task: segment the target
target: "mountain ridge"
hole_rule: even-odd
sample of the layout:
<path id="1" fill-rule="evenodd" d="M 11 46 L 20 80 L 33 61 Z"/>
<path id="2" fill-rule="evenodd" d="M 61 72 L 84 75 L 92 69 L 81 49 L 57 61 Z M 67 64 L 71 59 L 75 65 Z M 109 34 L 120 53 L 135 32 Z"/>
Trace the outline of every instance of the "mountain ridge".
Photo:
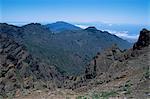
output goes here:
<path id="1" fill-rule="evenodd" d="M 42 25 L 38 23 L 32 23 L 19 27 L 18 27 L 11 25 L 1 24 L 1 29 L 0 31 L 5 33 L 12 37 L 17 41 L 23 43 L 28 49 L 31 54 L 35 57 L 40 58 L 45 62 L 51 65 L 55 65 L 63 71 L 61 72 L 77 73 L 81 73 L 82 72 L 85 65 L 97 52 L 106 48 L 114 44 L 115 42 L 121 48 L 129 48 L 131 44 L 124 40 L 116 36 L 114 36 L 107 32 L 98 30 L 94 31 L 92 30 L 90 31 L 82 29 L 73 31 L 74 30 L 67 30 L 60 33 L 56 33 L 56 34 L 52 32 L 44 25 Z"/>
<path id="2" fill-rule="evenodd" d="M 126 50 L 121 50 L 115 45 L 107 49 L 103 52 L 98 52 L 97 54 L 85 68 L 85 73 L 82 75 L 78 76 L 74 76 L 67 79 L 64 84 L 64 87 L 69 89 L 73 89 L 78 92 L 90 91 L 94 92 L 93 91 L 99 95 L 101 95 L 97 93 L 109 92 L 114 92 L 118 94 L 118 95 L 121 99 L 126 97 L 127 98 L 134 97 L 132 98 L 143 99 L 141 98 L 147 99 L 149 94 L 144 92 L 148 90 L 148 85 L 149 77 L 148 79 L 149 73 L 148 74 L 149 67 L 149 63 L 148 65 L 150 52 L 149 53 L 150 45 L 150 31 L 145 29 L 144 29 L 140 31 L 140 35 L 138 40 L 130 49 Z"/>
<path id="3" fill-rule="evenodd" d="M 29 93 L 37 93 L 33 90 L 41 90 L 45 93 L 48 91 L 59 89 L 65 90 L 71 90 L 78 93 L 85 93 L 85 97 L 93 92 L 97 95 L 93 97 L 104 97 L 99 93 L 114 93 L 118 97 L 125 98 L 130 98 L 131 96 L 135 98 L 146 98 L 148 95 L 147 90 L 149 75 L 148 71 L 149 67 L 148 63 L 147 63 L 149 59 L 150 31 L 145 29 L 140 31 L 140 35 L 138 40 L 130 49 L 124 50 L 117 47 L 117 44 L 111 42 L 121 40 L 115 36 L 110 34 L 106 31 L 101 31 L 91 27 L 87 29 L 79 31 L 70 31 L 62 33 L 54 34 L 46 28 L 39 24 L 34 23 L 21 27 L 17 27 L 10 25 L 4 24 L 0 24 L 1 29 L 0 32 L 0 82 L 0 96 L 4 97 L 15 96 L 20 98 L 23 95 L 29 95 Z M 44 56 L 42 58 L 38 58 L 35 53 L 42 55 L 45 51 L 49 51 L 45 55 L 50 55 L 54 60 L 61 56 L 64 58 L 69 56 L 74 58 L 74 62 L 78 63 L 82 60 L 84 54 L 86 58 L 88 57 L 87 53 L 94 52 L 97 54 L 91 54 L 92 57 L 84 61 L 88 62 L 88 64 L 83 64 L 83 73 L 78 75 L 65 75 L 62 72 L 62 68 L 58 68 L 56 64 L 52 65 L 44 61 Z M 100 52 L 91 48 L 95 48 L 95 47 L 99 49 L 101 45 L 105 46 L 105 50 Z M 73 69 L 76 73 L 75 69 L 79 70 L 82 65 L 79 63 L 79 67 Z M 47 49 L 47 48 L 50 43 L 53 50 Z M 105 42 L 109 44 L 108 46 L 114 45 L 111 47 L 106 47 Z M 102 44 L 98 45 L 101 41 L 101 40 L 106 41 Z M 124 40 L 118 43 L 123 44 Z M 72 65 L 74 63 L 69 60 L 66 60 L 71 62 Z M 96 46 L 90 46 L 90 44 L 95 45 Z M 80 51 L 79 48 L 84 48 Z M 63 49 L 68 47 L 70 49 Z M 59 56 L 58 54 L 58 51 L 61 55 Z M 50 95 L 47 97 L 54 97 Z M 61 63 L 59 66 L 63 66 Z M 63 43 L 65 45 L 62 47 Z M 63 67 L 66 69 L 68 67 Z M 63 53 L 65 52 L 70 54 Z M 58 55 L 57 58 L 55 55 Z M 46 92 L 44 90 L 48 90 Z M 88 46 L 85 45 L 89 44 Z M 57 53 L 55 54 L 53 52 Z"/>
<path id="4" fill-rule="evenodd" d="M 44 63 L 39 59 L 35 58 L 30 54 L 25 46 L 16 42 L 11 38 L 10 38 L 5 34 L 0 34 L 0 76 L 0 96 L 5 97 L 16 96 L 14 95 L 20 94 L 18 95 L 28 94 L 29 89 L 30 91 L 34 89 L 44 88 L 48 87 L 52 89 L 54 84 L 53 82 L 55 82 L 55 85 L 59 84 L 59 80 L 60 82 L 62 78 L 62 76 L 57 70 L 54 66 L 51 66 L 45 63 Z"/>

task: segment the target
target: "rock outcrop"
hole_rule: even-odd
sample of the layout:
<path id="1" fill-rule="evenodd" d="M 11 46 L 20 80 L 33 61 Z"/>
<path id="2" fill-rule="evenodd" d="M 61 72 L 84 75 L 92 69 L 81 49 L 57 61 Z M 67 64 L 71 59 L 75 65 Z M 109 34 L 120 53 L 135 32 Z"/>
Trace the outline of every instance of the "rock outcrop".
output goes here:
<path id="1" fill-rule="evenodd" d="M 134 44 L 133 49 L 133 50 L 138 49 L 142 49 L 142 48 L 150 45 L 150 31 L 146 30 L 148 29 L 143 29 L 140 33 L 140 35 L 138 41 Z"/>
<path id="2" fill-rule="evenodd" d="M 128 95 L 125 97 L 129 97 L 131 96 L 137 98 L 144 98 L 149 97 L 147 93 L 144 92 L 148 90 L 148 86 L 149 72 L 148 74 L 149 66 L 149 59 L 150 51 L 149 53 L 150 47 L 149 39 L 150 31 L 143 29 L 140 33 L 140 35 L 138 41 L 134 44 L 133 48 L 126 50 L 122 51 L 115 45 L 101 53 L 98 53 L 86 67 L 85 72 L 82 76 L 78 77 L 72 77 L 65 81 L 66 85 L 65 87 L 77 90 L 78 91 L 84 91 L 89 90 L 96 87 L 102 91 L 103 90 L 115 90 L 121 94 L 122 96 L 122 92 L 126 93 L 127 90 L 122 89 L 127 86 L 128 83 L 130 83 L 128 91 L 130 90 L 130 94 L 129 95 L 125 94 L 123 95 Z"/>
<path id="3" fill-rule="evenodd" d="M 15 41 L 11 39 L 5 34 L 2 34 L 1 32 L 0 37 L 0 94 L 1 96 L 6 97 L 10 95 L 16 95 L 16 93 L 20 92 L 20 94 L 25 91 L 28 90 L 37 89 L 41 87 L 46 88 L 54 88 L 54 86 L 52 86 L 52 84 L 58 86 L 56 85 L 60 85 L 59 82 L 60 80 L 61 82 L 61 74 L 57 71 L 55 67 L 51 66 L 47 66 L 49 65 L 43 63 L 38 59 L 33 58 L 28 52 L 25 46 L 15 42 Z"/>
<path id="4" fill-rule="evenodd" d="M 115 61 L 124 63 L 125 62 L 129 60 L 137 57 L 141 55 L 143 51 L 138 50 L 141 49 L 141 50 L 150 45 L 150 31 L 149 31 L 145 29 L 143 29 L 140 33 L 139 39 L 138 40 L 131 49 L 122 51 L 123 50 L 121 50 L 115 45 L 108 49 L 107 49 L 102 53 L 97 53 L 97 54 L 93 59 L 89 65 L 87 67 L 85 71 L 85 75 L 87 79 L 91 79 L 97 76 L 99 76 L 104 73 L 108 71 L 110 67 L 111 68 L 112 68 L 112 64 L 113 65 Z"/>

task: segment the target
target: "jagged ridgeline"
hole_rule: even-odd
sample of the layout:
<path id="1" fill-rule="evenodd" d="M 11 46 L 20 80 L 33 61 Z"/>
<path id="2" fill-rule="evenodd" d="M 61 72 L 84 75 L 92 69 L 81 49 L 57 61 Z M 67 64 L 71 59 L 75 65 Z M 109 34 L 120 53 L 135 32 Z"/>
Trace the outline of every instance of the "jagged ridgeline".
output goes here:
<path id="1" fill-rule="evenodd" d="M 61 73 L 68 74 L 79 74 L 83 73 L 84 69 L 84 67 L 92 58 L 97 52 L 109 47 L 113 45 L 113 44 L 117 44 L 121 49 L 125 49 L 131 47 L 131 43 L 128 42 L 116 36 L 111 34 L 106 31 L 100 31 L 93 27 L 90 27 L 86 29 L 85 30 L 72 25 L 64 22 L 57 22 L 53 24 L 43 25 L 37 23 L 33 23 L 25 25 L 20 27 L 12 25 L 6 24 L 0 24 L 0 32 L 6 34 L 10 37 L 14 39 L 18 42 L 25 45 L 30 53 L 32 53 L 33 56 L 38 58 L 48 64 L 53 65 L 57 67 Z M 56 33 L 54 32 L 57 31 Z"/>
<path id="2" fill-rule="evenodd" d="M 54 66 L 50 66 L 44 63 L 43 63 L 38 59 L 32 57 L 27 50 L 25 46 L 16 42 L 12 39 L 10 39 L 6 34 L 2 34 L 1 32 L 0 37 L 0 96 L 7 97 L 13 96 L 14 95 L 18 93 L 19 94 L 27 94 L 28 92 L 27 90 L 33 89 L 48 88 L 52 89 L 53 88 L 56 86 L 60 86 L 60 82 L 62 78 L 61 74 L 58 72 Z"/>
<path id="3" fill-rule="evenodd" d="M 83 75 L 71 77 L 67 78 L 67 79 L 64 83 L 64 87 L 76 90 L 78 92 L 83 92 L 87 90 L 93 92 L 94 90 L 96 97 L 100 97 L 97 99 L 101 99 L 103 93 L 105 92 L 109 96 L 110 93 L 115 93 L 116 95 L 114 96 L 118 96 L 121 98 L 119 99 L 124 99 L 124 97 L 128 98 L 143 99 L 148 99 L 149 95 L 148 90 L 149 90 L 148 85 L 149 87 L 149 69 L 150 63 L 149 65 L 150 47 L 150 31 L 145 29 L 143 29 L 140 33 L 139 39 L 138 40 L 134 45 L 133 47 L 127 50 L 122 50 L 115 45 L 107 49 L 101 53 L 99 51 L 97 54 L 86 67 Z"/>

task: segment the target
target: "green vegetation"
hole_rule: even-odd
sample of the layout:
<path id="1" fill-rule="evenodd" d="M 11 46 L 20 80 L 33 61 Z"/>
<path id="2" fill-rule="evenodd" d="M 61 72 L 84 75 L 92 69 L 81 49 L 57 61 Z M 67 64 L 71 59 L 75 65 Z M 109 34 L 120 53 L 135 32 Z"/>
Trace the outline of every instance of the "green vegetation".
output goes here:
<path id="1" fill-rule="evenodd" d="M 85 96 L 77 96 L 76 99 L 91 99 L 89 97 Z"/>
<path id="2" fill-rule="evenodd" d="M 114 91 L 107 91 L 109 92 L 103 91 L 105 92 L 95 92 L 91 94 L 79 96 L 76 97 L 76 99 L 109 99 L 110 97 L 114 97 L 118 95 L 118 93 Z"/>
<path id="3" fill-rule="evenodd" d="M 118 93 L 114 91 L 108 91 L 110 92 L 106 92 L 94 93 L 92 95 L 92 99 L 109 99 L 109 97 L 114 97 L 118 95 Z"/>
<path id="4" fill-rule="evenodd" d="M 72 99 L 70 97 L 66 97 L 66 99 Z"/>
<path id="5" fill-rule="evenodd" d="M 33 40 L 26 40 L 26 45 L 30 53 L 32 53 L 33 56 L 38 58 L 42 60 L 44 62 L 49 64 L 53 66 L 56 66 L 59 72 L 62 72 L 60 73 L 68 75 L 68 73 L 71 74 L 78 74 L 80 67 L 82 67 L 81 65 L 83 65 L 82 63 L 80 66 L 79 68 L 76 68 L 75 63 L 76 65 L 76 61 L 72 58 L 74 56 L 70 56 L 74 53 L 73 52 L 64 50 L 65 49 L 61 48 L 55 44 L 51 45 L 43 43 L 45 44 L 43 44 L 36 42 L 31 41 Z"/>
<path id="6" fill-rule="evenodd" d="M 150 72 L 148 67 L 146 70 L 145 68 L 144 76 L 147 80 L 150 76 Z"/>
<path id="7" fill-rule="evenodd" d="M 126 82 L 126 83 L 123 87 L 123 91 L 125 91 L 124 95 L 125 94 L 126 95 L 131 93 L 131 85 L 130 80 Z"/>
<path id="8" fill-rule="evenodd" d="M 96 93 L 95 92 L 92 96 L 92 99 L 99 99 L 100 98 L 100 94 Z"/>
<path id="9" fill-rule="evenodd" d="M 110 91 L 112 92 L 102 92 L 102 93 L 101 97 L 105 97 L 106 98 L 111 97 L 115 97 L 118 93 L 114 91 Z"/>
<path id="10" fill-rule="evenodd" d="M 13 93 L 9 93 L 7 94 L 8 98 L 9 99 L 13 99 L 14 95 Z"/>
<path id="11" fill-rule="evenodd" d="M 96 79 L 96 84 L 103 84 L 103 81 L 97 80 Z"/>
<path id="12" fill-rule="evenodd" d="M 0 95 L 0 99 L 3 99 L 3 96 Z"/>
<path id="13" fill-rule="evenodd" d="M 131 44 L 121 39 L 106 32 L 91 30 L 93 31 L 88 31 L 79 30 L 78 32 L 76 31 L 62 31 L 61 33 L 55 34 L 50 31 L 43 26 L 38 24 L 28 24 L 30 25 L 23 26 L 23 32 L 22 34 L 24 35 L 23 39 L 24 43 L 29 51 L 32 55 L 33 56 L 38 58 L 46 63 L 47 63 L 53 66 L 57 66 L 58 69 L 59 67 L 60 72 L 67 75 L 69 74 L 72 75 L 77 75 L 81 74 L 84 69 L 84 67 L 89 60 L 102 48 L 102 49 L 110 47 L 111 45 L 115 43 L 121 48 L 126 48 L 130 47 Z M 99 42 L 103 42 L 104 43 L 99 43 Z M 18 33 L 18 31 L 15 32 Z"/>

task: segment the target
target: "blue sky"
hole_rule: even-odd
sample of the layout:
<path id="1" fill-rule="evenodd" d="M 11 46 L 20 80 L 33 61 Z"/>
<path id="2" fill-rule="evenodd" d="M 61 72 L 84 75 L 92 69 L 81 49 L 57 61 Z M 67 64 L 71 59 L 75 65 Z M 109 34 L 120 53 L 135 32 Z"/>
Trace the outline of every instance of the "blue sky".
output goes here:
<path id="1" fill-rule="evenodd" d="M 0 0 L 0 12 L 1 10 L 0 17 L 0 21 L 3 22 L 53 22 L 61 20 L 63 21 L 72 22 L 98 22 L 117 23 L 140 24 L 146 24 L 150 23 L 150 0 Z"/>

